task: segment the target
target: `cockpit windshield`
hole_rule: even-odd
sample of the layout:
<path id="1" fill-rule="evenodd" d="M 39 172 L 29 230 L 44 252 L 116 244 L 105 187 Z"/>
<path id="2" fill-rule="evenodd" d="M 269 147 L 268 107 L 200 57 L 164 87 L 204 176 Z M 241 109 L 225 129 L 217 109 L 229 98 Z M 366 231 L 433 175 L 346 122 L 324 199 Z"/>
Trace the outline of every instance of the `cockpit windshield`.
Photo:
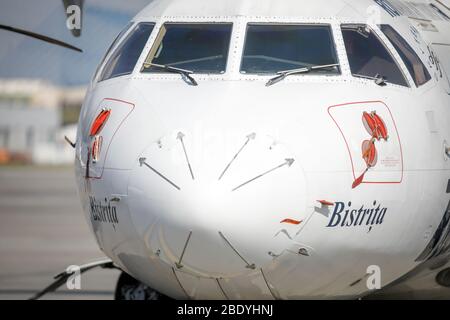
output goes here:
<path id="1" fill-rule="evenodd" d="M 333 40 L 331 28 L 329 25 L 310 25 L 270 24 L 248 24 L 245 45 L 241 66 L 241 73 L 252 74 L 276 74 L 282 71 L 304 68 L 310 68 L 316 66 L 336 66 L 331 68 L 312 68 L 308 74 L 340 74 L 335 46 Z"/>
<path id="2" fill-rule="evenodd" d="M 161 28 L 153 46 L 150 51 L 141 72 L 152 73 L 171 72 L 169 67 L 173 67 L 188 70 L 192 73 L 206 73 L 219 74 L 225 72 L 232 29 L 232 23 L 166 23 Z"/>
<path id="3" fill-rule="evenodd" d="M 342 25 L 342 31 L 346 49 L 352 74 L 356 77 L 371 79 L 385 79 L 389 83 L 408 87 L 408 83 L 392 54 L 378 36 L 367 25 L 350 24 L 346 25 Z"/>

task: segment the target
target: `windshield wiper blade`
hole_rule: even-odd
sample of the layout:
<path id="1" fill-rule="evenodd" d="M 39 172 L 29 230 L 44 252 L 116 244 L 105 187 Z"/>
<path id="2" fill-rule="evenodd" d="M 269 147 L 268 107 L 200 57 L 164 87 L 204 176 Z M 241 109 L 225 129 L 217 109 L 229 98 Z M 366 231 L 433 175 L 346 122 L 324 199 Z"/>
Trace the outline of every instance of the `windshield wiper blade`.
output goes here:
<path id="1" fill-rule="evenodd" d="M 194 72 L 190 70 L 183 69 L 170 66 L 144 62 L 143 67 L 145 69 L 152 67 L 160 68 L 169 72 L 176 73 L 180 74 L 189 80 L 192 85 L 197 86 L 198 84 L 196 80 L 190 75 L 194 73 Z"/>
<path id="2" fill-rule="evenodd" d="M 266 84 L 266 86 L 270 86 L 279 82 L 283 80 L 287 77 L 291 75 L 305 73 L 312 72 L 310 71 L 325 69 L 339 67 L 339 64 L 331 64 L 327 65 L 319 65 L 294 69 L 277 72 L 279 74 L 278 75 L 270 79 Z"/>
<path id="3" fill-rule="evenodd" d="M 357 74 L 353 74 L 353 76 L 362 78 L 372 80 L 374 80 L 375 83 L 380 86 L 386 86 L 387 84 L 386 77 L 377 73 L 377 74 L 373 77 L 366 75 Z"/>

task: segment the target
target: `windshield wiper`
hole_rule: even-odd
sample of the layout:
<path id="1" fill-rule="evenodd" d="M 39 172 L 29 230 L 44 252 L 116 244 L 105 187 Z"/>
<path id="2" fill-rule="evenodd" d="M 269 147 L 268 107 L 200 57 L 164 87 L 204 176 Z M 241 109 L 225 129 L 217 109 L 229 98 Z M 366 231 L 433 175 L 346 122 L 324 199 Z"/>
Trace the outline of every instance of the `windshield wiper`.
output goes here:
<path id="1" fill-rule="evenodd" d="M 353 76 L 362 78 L 372 80 L 374 80 L 375 83 L 380 86 L 386 86 L 387 84 L 386 79 L 387 78 L 379 74 L 377 74 L 373 77 L 366 75 L 357 74 L 353 74 Z"/>
<path id="2" fill-rule="evenodd" d="M 317 70 L 332 68 L 335 68 L 339 66 L 339 64 L 331 64 L 327 65 L 319 65 L 294 69 L 277 72 L 278 75 L 270 79 L 266 84 L 266 86 L 270 86 L 279 82 L 283 80 L 287 77 L 291 75 L 299 74 L 304 73 L 308 73 L 312 71 Z"/>
<path id="3" fill-rule="evenodd" d="M 180 74 L 190 81 L 191 85 L 197 86 L 198 84 L 196 80 L 190 75 L 194 73 L 194 72 L 190 70 L 183 69 L 170 66 L 144 62 L 143 67 L 143 69 L 147 69 L 151 67 L 154 67 L 165 70 L 169 72 L 176 73 Z"/>

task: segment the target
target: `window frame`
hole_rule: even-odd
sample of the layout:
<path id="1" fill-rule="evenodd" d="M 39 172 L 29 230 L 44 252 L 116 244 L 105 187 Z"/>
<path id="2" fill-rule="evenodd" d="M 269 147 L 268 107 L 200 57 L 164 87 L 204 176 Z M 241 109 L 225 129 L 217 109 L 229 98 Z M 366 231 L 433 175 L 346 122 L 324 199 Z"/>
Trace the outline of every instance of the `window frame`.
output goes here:
<path id="1" fill-rule="evenodd" d="M 293 78 L 310 77 L 338 77 L 343 75 L 342 65 L 338 48 L 338 44 L 336 41 L 335 32 L 332 23 L 322 22 L 314 23 L 316 22 L 292 22 L 272 21 L 268 22 L 262 21 L 253 22 L 251 21 L 247 21 L 243 29 L 244 35 L 244 39 L 241 50 L 238 57 L 240 60 L 238 70 L 237 70 L 240 76 L 252 76 L 267 77 L 269 78 L 274 76 L 278 73 L 269 73 L 265 72 L 255 73 L 251 73 L 243 72 L 242 68 L 244 60 L 244 53 L 246 48 L 248 37 L 248 29 L 250 25 L 273 26 L 323 26 L 328 27 L 330 34 L 331 41 L 334 51 L 337 65 L 339 64 L 338 72 L 334 74 L 326 74 L 314 73 L 298 74 L 292 75 Z"/>
<path id="2" fill-rule="evenodd" d="M 96 80 L 97 83 L 103 83 L 103 82 L 127 76 L 133 75 L 136 69 L 136 67 L 140 62 L 143 53 L 147 51 L 146 49 L 148 42 L 151 38 L 153 33 L 157 27 L 157 23 L 152 21 L 138 21 L 131 24 L 126 32 L 125 31 L 120 40 L 114 45 L 112 49 L 107 56 L 102 65 Z M 112 57 L 121 47 L 129 38 L 136 30 L 140 25 L 146 25 L 144 24 L 151 25 L 153 27 L 138 57 L 134 66 L 129 72 L 118 74 L 114 76 L 104 79 L 102 79 L 102 74 L 103 76 L 104 69 Z"/>
<path id="3" fill-rule="evenodd" d="M 113 41 L 109 46 L 107 50 L 104 54 L 99 64 L 98 65 L 92 78 L 92 82 L 95 83 L 100 82 L 99 78 L 103 71 L 103 69 L 106 64 L 106 62 L 110 57 L 115 50 L 122 42 L 127 37 L 129 32 L 132 30 L 135 23 L 134 21 L 130 21 L 116 36 Z"/>
<path id="4" fill-rule="evenodd" d="M 343 42 L 344 54 L 347 60 L 348 65 L 349 73 L 352 78 L 372 82 L 374 81 L 368 77 L 370 76 L 365 77 L 362 75 L 359 76 L 354 74 L 352 71 L 349 57 L 345 43 L 344 30 L 343 26 L 361 26 L 369 28 L 371 33 L 373 33 L 385 49 L 395 63 L 405 81 L 406 85 L 402 85 L 390 82 L 386 80 L 386 85 L 390 86 L 394 86 L 400 88 L 411 89 L 412 85 L 410 76 L 408 71 L 401 57 L 397 57 L 398 53 L 397 52 L 388 39 L 387 39 L 382 31 L 370 24 L 362 23 L 354 22 L 356 23 L 340 23 L 339 26 Z M 388 47 L 392 45 L 392 48 Z"/>
<path id="5" fill-rule="evenodd" d="M 173 25 L 177 24 L 182 25 L 230 25 L 230 37 L 228 43 L 228 48 L 226 54 L 225 63 L 225 67 L 223 72 L 198 72 L 194 71 L 194 76 L 223 76 L 229 72 L 229 66 L 232 55 L 232 45 L 234 40 L 234 36 L 236 24 L 234 21 L 209 21 L 185 20 L 179 21 L 165 20 L 157 24 L 153 31 L 156 33 L 154 37 L 152 36 L 150 37 L 151 43 L 144 49 L 145 53 L 143 59 L 140 59 L 137 64 L 139 66 L 138 71 L 140 76 L 177 76 L 172 73 L 168 72 L 144 72 L 143 69 L 144 63 L 147 63 L 150 55 L 152 51 L 156 51 L 159 49 L 154 47 L 164 39 L 164 35 L 160 35 L 168 24 Z M 151 61 L 153 62 L 154 56 L 153 57 Z"/>
<path id="6" fill-rule="evenodd" d="M 383 36 L 384 36 L 392 47 L 395 52 L 399 55 L 400 60 L 404 65 L 407 71 L 410 76 L 413 83 L 416 88 L 419 88 L 423 86 L 428 84 L 433 78 L 433 77 L 428 68 L 416 50 L 408 43 L 407 39 L 403 36 L 390 24 L 380 24 L 378 27 Z M 423 67 L 425 72 L 429 79 L 421 84 L 417 84 L 415 79 L 415 75 L 411 73 L 407 65 L 399 51 L 389 37 L 385 33 L 381 27 L 385 26 L 392 29 L 396 35 L 400 37 L 400 41 L 405 42 L 407 46 L 413 53 L 419 61 Z"/>

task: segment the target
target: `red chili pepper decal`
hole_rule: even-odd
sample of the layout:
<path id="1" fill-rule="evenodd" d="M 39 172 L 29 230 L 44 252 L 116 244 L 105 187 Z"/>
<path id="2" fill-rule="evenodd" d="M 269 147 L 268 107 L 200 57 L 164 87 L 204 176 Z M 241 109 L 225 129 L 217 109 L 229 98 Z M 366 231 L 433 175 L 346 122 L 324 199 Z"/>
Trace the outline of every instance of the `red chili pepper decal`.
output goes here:
<path id="1" fill-rule="evenodd" d="M 96 136 L 101 130 L 105 124 L 109 117 L 111 113 L 111 110 L 103 109 L 96 118 L 93 123 L 91 127 L 90 134 L 91 137 Z"/>
<path id="2" fill-rule="evenodd" d="M 388 139 L 388 134 L 386 126 L 384 122 L 381 117 L 377 115 L 375 111 L 369 112 L 371 113 L 364 112 L 362 117 L 363 123 L 366 129 L 371 136 L 377 140 L 383 139 L 386 140 Z"/>
<path id="3" fill-rule="evenodd" d="M 362 157 L 366 164 L 366 168 L 362 174 L 352 183 L 352 188 L 356 188 L 363 182 L 365 174 L 373 167 L 377 164 L 378 154 L 375 143 L 377 141 L 383 140 L 387 141 L 389 137 L 387 128 L 382 118 L 373 111 L 371 113 L 363 112 L 362 120 L 363 124 L 367 131 L 371 136 L 371 140 L 364 140 L 362 144 Z"/>
<path id="4" fill-rule="evenodd" d="M 377 160 L 377 151 L 376 149 L 374 140 L 365 140 L 362 145 L 362 148 L 363 158 L 365 161 L 367 166 L 372 167 L 376 166 Z"/>
<path id="5" fill-rule="evenodd" d="M 374 112 L 372 112 L 372 115 L 374 118 L 376 126 L 376 132 L 378 137 L 378 141 L 381 138 L 387 141 L 388 137 L 388 132 L 385 124 L 381 117 Z"/>

